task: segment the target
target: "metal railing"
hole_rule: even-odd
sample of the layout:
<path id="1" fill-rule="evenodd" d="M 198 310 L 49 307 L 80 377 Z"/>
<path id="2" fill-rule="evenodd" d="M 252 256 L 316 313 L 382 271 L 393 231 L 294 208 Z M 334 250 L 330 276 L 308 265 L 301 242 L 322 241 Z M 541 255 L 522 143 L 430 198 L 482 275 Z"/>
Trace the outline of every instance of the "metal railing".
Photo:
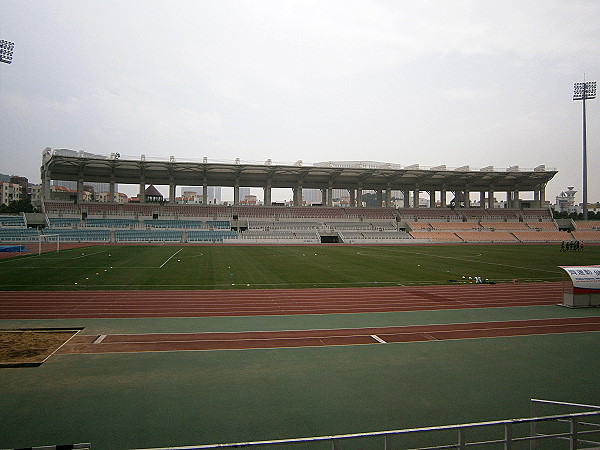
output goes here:
<path id="1" fill-rule="evenodd" d="M 571 450 L 600 447 L 600 406 L 587 405 L 536 399 L 531 399 L 531 409 L 532 417 L 452 425 L 349 434 L 274 440 L 230 443 L 175 447 L 164 447 L 144 450 L 191 450 L 280 446 L 291 446 L 300 443 L 315 443 L 330 442 L 332 450 L 337 450 L 342 441 L 363 438 L 383 438 L 383 449 L 403 448 L 392 445 L 392 439 L 415 434 L 424 434 L 438 432 L 456 432 L 455 442 L 440 445 L 414 448 L 411 450 L 465 449 L 487 446 L 494 444 L 501 444 L 505 450 L 516 448 L 518 444 L 529 443 L 529 448 L 535 450 L 539 441 L 553 441 L 551 448 L 567 448 Z M 467 432 L 491 427 L 500 427 L 502 436 L 496 439 L 473 441 L 467 440 Z M 587 411 L 572 413 L 535 416 L 541 404 L 582 409 Z M 539 425 L 543 423 L 550 423 L 566 429 L 553 432 L 541 433 Z M 529 425 L 526 435 L 518 435 L 518 429 Z M 598 436 L 595 440 L 590 438 L 594 435 Z"/>

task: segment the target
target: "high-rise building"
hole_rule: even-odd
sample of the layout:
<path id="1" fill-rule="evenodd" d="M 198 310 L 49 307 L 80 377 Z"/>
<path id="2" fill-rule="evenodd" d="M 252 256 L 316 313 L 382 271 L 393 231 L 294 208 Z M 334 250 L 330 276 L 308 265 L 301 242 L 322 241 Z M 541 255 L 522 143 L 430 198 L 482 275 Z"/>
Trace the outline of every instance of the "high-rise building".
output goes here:
<path id="1" fill-rule="evenodd" d="M 221 193 L 221 186 L 207 186 L 207 204 L 222 204 Z M 193 192 L 197 195 L 202 196 L 203 190 L 203 186 L 180 186 L 180 191 L 183 195 L 183 192 Z"/>

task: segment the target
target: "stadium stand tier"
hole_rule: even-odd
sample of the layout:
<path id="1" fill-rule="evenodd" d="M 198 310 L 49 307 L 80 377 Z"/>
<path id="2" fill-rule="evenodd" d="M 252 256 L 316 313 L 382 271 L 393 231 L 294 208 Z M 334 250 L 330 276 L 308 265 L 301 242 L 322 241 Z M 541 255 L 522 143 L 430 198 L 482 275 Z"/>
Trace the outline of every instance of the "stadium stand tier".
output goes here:
<path id="1" fill-rule="evenodd" d="M 61 242 L 65 241 L 74 242 L 111 242 L 111 234 L 110 230 L 102 229 L 87 229 L 85 228 L 75 229 L 55 228 L 45 229 L 44 235 L 58 235 Z"/>
<path id="2" fill-rule="evenodd" d="M 574 222 L 576 230 L 600 230 L 600 221 L 588 220 L 590 221 L 580 221 Z"/>
<path id="3" fill-rule="evenodd" d="M 573 240 L 600 242 L 600 221 L 575 222 L 576 231 L 587 233 L 575 235 L 567 231 L 559 231 L 549 208 L 501 209 L 467 208 L 396 208 L 300 206 L 209 205 L 145 204 L 76 203 L 60 201 L 43 201 L 48 227 L 45 232 L 64 235 L 64 240 L 86 242 L 108 242 L 255 243 L 311 243 L 328 242 L 351 243 L 405 243 L 413 241 L 439 243 L 482 243 L 557 242 Z M 9 230 L 0 235 L 2 242 L 16 242 L 20 239 L 31 239 L 37 235 L 37 231 L 18 232 L 27 228 L 22 216 L 0 216 L 0 230 Z M 89 233 L 97 228 L 98 234 Z"/>
<path id="4" fill-rule="evenodd" d="M 26 226 L 23 216 L 19 215 L 3 215 L 1 216 L 0 217 L 0 225 L 2 226 L 11 227 L 15 227 Z"/>
<path id="5" fill-rule="evenodd" d="M 38 237 L 39 235 L 38 231 L 34 229 L 30 229 L 23 227 L 19 228 L 0 228 L 0 242 L 11 242 L 28 241 Z"/>

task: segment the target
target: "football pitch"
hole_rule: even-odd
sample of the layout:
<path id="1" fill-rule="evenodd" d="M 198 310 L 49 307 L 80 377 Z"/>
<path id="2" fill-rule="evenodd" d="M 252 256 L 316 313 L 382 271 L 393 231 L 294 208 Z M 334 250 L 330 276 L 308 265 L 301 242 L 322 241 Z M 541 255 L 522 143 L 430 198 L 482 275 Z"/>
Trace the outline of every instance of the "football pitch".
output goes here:
<path id="1" fill-rule="evenodd" d="M 0 290 L 215 289 L 245 289 L 389 286 L 399 286 L 468 283 L 476 277 L 495 283 L 511 282 L 516 279 L 520 282 L 560 281 L 564 275 L 560 265 L 596 265 L 600 259 L 600 246 L 588 246 L 581 252 L 561 252 L 559 245 L 463 245 L 339 246 L 237 246 L 127 245 L 121 246 L 99 245 L 0 260 Z"/>
<path id="2" fill-rule="evenodd" d="M 363 345 L 336 345 L 192 351 L 188 350 L 56 353 L 40 366 L 0 369 L 0 415 L 5 433 L 0 433 L 0 448 L 20 448 L 24 446 L 92 442 L 92 448 L 117 450 L 276 439 L 401 429 L 528 416 L 530 397 L 600 405 L 600 387 L 598 381 L 600 341 L 598 331 L 552 333 L 383 343 L 375 340 Z M 16 297 L 35 294 L 48 304 L 58 299 L 68 305 L 70 296 L 80 296 L 91 304 L 104 295 L 126 298 L 101 307 L 102 317 L 72 317 L 61 316 L 12 319 L 0 317 L 0 328 L 76 328 L 99 348 L 114 336 L 151 336 L 162 339 L 169 335 L 216 333 L 242 333 L 289 332 L 308 332 L 376 327 L 481 325 L 489 329 L 495 322 L 593 319 L 600 315 L 599 309 L 568 309 L 555 304 L 520 307 L 477 307 L 428 310 L 379 311 L 368 313 L 286 314 L 275 308 L 276 315 L 118 317 L 113 314 L 136 303 L 148 310 L 153 306 L 151 290 L 212 289 L 217 291 L 192 294 L 215 294 L 224 305 L 234 302 L 228 297 L 279 294 L 279 302 L 295 303 L 293 297 L 259 289 L 414 286 L 449 285 L 473 282 L 474 276 L 496 283 L 558 281 L 564 278 L 560 266 L 597 264 L 600 246 L 588 246 L 581 252 L 561 252 L 559 245 L 241 246 L 204 245 L 99 245 L 0 259 L 0 298 L 8 304 Z M 455 442 L 455 435 L 394 438 L 392 448 L 401 449 Z M 373 439 L 344 442 L 338 448 L 367 450 L 383 448 L 383 442 Z M 320 450 L 332 447 L 329 442 L 309 446 L 297 445 L 283 448 Z M 482 286 L 474 289 L 464 286 L 438 289 L 479 291 L 513 286 Z M 334 304 L 334 289 L 318 292 L 322 302 Z M 41 303 L 30 307 L 41 315 L 45 305 Z M 470 437 L 497 438 L 497 434 L 483 433 Z M 254 292 L 218 292 L 227 289 L 248 289 Z M 97 292 L 103 290 L 125 290 L 129 293 Z M 516 285 L 517 290 L 541 285 Z M 264 308 L 271 308 L 273 303 L 265 299 Z"/>

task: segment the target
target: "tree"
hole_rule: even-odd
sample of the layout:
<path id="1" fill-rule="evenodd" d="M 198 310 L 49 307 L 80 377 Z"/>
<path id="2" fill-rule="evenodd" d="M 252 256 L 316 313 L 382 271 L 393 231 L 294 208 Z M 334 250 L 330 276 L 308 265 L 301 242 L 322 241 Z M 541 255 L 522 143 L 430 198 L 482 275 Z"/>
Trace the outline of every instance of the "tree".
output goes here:
<path id="1" fill-rule="evenodd" d="M 37 209 L 32 206 L 30 199 L 23 199 L 25 200 L 11 201 L 8 205 L 0 204 L 0 213 L 10 213 L 15 214 L 23 212 L 29 213 L 33 212 L 37 212 Z"/>

